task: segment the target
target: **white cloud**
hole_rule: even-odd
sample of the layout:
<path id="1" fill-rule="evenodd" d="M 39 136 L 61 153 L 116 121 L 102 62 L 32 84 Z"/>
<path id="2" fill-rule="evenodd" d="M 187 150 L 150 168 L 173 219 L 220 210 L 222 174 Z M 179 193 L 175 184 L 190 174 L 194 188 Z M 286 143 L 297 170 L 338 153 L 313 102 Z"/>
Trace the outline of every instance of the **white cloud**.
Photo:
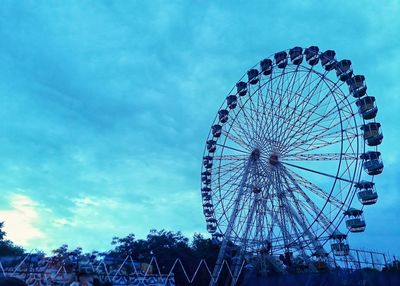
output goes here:
<path id="1" fill-rule="evenodd" d="M 15 243 L 26 247 L 29 246 L 29 242 L 34 239 L 40 238 L 44 235 L 42 231 L 37 227 L 38 221 L 40 221 L 39 211 L 40 205 L 27 196 L 15 194 L 10 197 L 10 201 L 11 209 L 9 210 L 0 211 L 0 216 L 1 220 L 5 221 L 4 229 L 7 234 L 7 239 L 9 239 Z"/>

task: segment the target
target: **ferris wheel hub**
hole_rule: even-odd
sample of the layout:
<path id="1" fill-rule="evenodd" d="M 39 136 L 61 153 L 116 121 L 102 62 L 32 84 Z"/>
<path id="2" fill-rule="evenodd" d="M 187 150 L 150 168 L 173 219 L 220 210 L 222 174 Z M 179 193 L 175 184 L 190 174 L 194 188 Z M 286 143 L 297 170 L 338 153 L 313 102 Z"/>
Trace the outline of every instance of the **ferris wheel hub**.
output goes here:
<path id="1" fill-rule="evenodd" d="M 277 154 L 271 154 L 269 158 L 269 163 L 272 165 L 277 165 L 279 163 L 278 156 Z"/>
<path id="2" fill-rule="evenodd" d="M 256 148 L 252 151 L 251 155 L 251 159 L 254 161 L 258 160 L 260 157 L 260 149 Z"/>

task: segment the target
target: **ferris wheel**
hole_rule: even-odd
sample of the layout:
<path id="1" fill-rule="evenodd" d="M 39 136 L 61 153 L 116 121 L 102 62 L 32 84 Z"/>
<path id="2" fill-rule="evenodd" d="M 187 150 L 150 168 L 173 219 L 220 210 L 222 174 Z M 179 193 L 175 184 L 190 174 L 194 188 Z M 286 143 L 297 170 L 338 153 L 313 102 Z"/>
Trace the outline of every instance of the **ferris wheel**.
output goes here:
<path id="1" fill-rule="evenodd" d="M 228 241 L 239 247 L 242 256 L 248 253 L 258 254 L 263 253 L 271 257 L 281 254 L 295 254 L 306 259 L 313 256 L 326 257 L 329 252 L 335 255 L 349 255 L 347 232 L 364 232 L 366 225 L 363 215 L 363 206 L 374 204 L 378 198 L 373 178 L 382 172 L 383 165 L 378 147 L 383 139 L 380 123 L 375 120 L 378 110 L 373 96 L 368 95 L 364 75 L 354 74 L 350 59 L 337 60 L 335 51 L 329 50 L 322 52 L 315 45 L 304 49 L 299 47 L 276 53 L 248 70 L 229 93 L 219 109 L 210 130 L 203 155 L 201 179 L 201 190 L 204 214 L 208 232 L 222 243 L 214 274 L 216 274 L 224 257 Z M 325 246 L 329 241 L 330 249 Z"/>

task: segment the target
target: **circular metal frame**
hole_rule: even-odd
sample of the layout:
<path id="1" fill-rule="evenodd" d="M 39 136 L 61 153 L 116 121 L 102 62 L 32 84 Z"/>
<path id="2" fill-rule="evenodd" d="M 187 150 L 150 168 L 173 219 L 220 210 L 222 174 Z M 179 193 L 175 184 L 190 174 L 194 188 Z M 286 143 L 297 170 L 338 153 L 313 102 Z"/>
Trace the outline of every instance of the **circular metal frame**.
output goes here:
<path id="1" fill-rule="evenodd" d="M 304 56 L 303 49 L 297 47 L 270 57 L 275 59 L 261 61 L 260 72 L 255 65 L 239 81 L 229 93 L 230 98 L 222 104 L 215 118 L 204 150 L 202 170 L 202 192 L 204 212 L 209 232 L 216 238 L 220 237 L 242 247 L 247 252 L 256 252 L 268 245 L 269 253 L 295 252 L 310 256 L 321 248 L 338 228 L 345 217 L 344 212 L 349 209 L 356 193 L 354 184 L 360 181 L 365 158 L 361 159 L 360 155 L 366 153 L 367 147 L 360 128 L 366 121 L 357 114 L 356 105 L 358 98 L 349 94 L 344 87 L 350 86 L 351 91 L 357 78 L 353 74 L 350 60 L 337 61 L 332 54 L 316 52 L 313 57 L 326 64 L 321 67 Z M 263 69 L 263 61 L 272 63 L 270 71 Z M 232 105 L 231 100 L 236 97 L 237 102 Z M 292 58 L 292 52 L 298 56 Z"/>

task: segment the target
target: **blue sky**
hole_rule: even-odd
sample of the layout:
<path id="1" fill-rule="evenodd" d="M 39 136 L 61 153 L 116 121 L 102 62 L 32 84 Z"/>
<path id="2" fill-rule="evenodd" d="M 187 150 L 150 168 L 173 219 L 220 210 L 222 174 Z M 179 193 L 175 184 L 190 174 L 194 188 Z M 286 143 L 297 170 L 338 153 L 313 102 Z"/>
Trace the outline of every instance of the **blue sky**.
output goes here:
<path id="1" fill-rule="evenodd" d="M 0 5 L 0 220 L 5 220 L 8 237 L 27 248 L 52 249 L 66 242 L 72 247 L 83 246 L 85 250 L 107 249 L 113 236 L 122 236 L 132 232 L 143 238 L 151 228 L 181 230 L 190 237 L 194 232 L 205 232 L 199 187 L 200 168 L 204 143 L 216 111 L 233 85 L 249 67 L 274 52 L 296 46 L 318 45 L 322 49 L 335 49 L 338 57 L 351 59 L 355 69 L 366 76 L 369 94 L 376 96 L 385 138 L 381 149 L 385 165 L 384 173 L 376 179 L 380 197 L 378 204 L 368 209 L 366 216 L 368 227 L 364 234 L 350 237 L 352 247 L 375 249 L 400 254 L 399 235 L 399 162 L 400 78 L 400 3 L 386 0 L 385 5 L 371 1 L 152 1 L 3 1 Z"/>

